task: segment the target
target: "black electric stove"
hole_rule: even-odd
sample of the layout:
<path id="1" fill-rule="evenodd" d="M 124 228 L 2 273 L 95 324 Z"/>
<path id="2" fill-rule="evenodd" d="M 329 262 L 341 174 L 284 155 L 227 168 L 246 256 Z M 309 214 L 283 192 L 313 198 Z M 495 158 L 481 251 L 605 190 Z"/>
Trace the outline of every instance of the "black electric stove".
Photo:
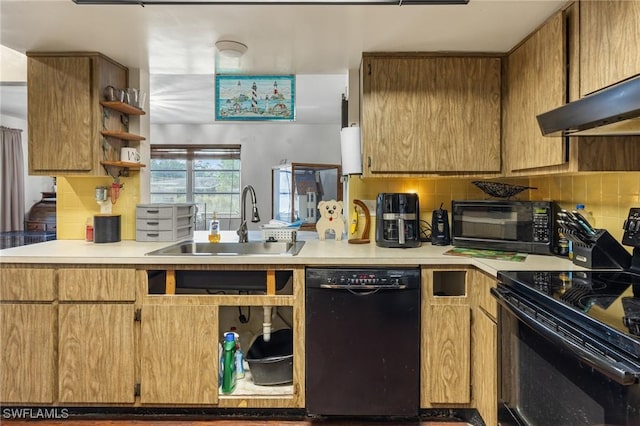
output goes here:
<path id="1" fill-rule="evenodd" d="M 603 264 L 603 260 L 612 260 L 601 269 L 562 271 L 502 271 L 498 273 L 499 284 L 490 291 L 498 303 L 498 367 L 499 375 L 498 419 L 502 426 L 594 425 L 640 426 L 640 208 L 632 208 L 625 223 L 622 244 L 634 247 L 631 259 L 627 258 L 628 252 L 604 230 L 594 230 L 590 238 L 583 238 L 580 254 L 584 258 L 578 265 Z"/>
<path id="2" fill-rule="evenodd" d="M 593 426 L 597 425 L 640 426 L 640 273 L 627 270 L 586 271 L 504 271 L 498 273 L 499 283 L 491 292 L 498 302 L 498 355 L 499 380 L 498 415 L 501 426 L 546 426 L 550 425 Z"/>
<path id="3" fill-rule="evenodd" d="M 578 331 L 588 334 L 593 338 L 619 349 L 640 360 L 640 274 L 627 271 L 519 271 L 499 272 L 499 279 L 504 287 L 522 296 L 533 304 L 541 307 L 552 315 L 563 319 Z"/>

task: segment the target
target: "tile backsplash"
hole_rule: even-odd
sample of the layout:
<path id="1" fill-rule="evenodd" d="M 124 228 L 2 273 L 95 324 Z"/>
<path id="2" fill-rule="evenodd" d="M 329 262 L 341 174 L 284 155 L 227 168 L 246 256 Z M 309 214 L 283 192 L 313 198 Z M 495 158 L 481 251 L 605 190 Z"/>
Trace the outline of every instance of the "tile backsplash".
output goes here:
<path id="1" fill-rule="evenodd" d="M 622 226 L 630 208 L 640 206 L 640 172 L 611 172 L 574 175 L 540 176 L 525 178 L 485 179 L 518 185 L 529 186 L 537 188 L 522 192 L 515 198 L 525 200 L 554 200 L 563 208 L 574 209 L 577 203 L 584 204 L 587 212 L 593 218 L 595 227 L 607 229 L 619 242 L 622 237 Z M 450 210 L 452 199 L 488 199 L 487 195 L 471 183 L 475 180 L 484 180 L 475 178 L 362 178 L 352 177 L 349 181 L 349 199 L 375 200 L 379 192 L 416 192 L 419 196 L 422 220 L 431 221 L 431 212 L 442 204 L 445 209 Z M 375 219 L 372 220 L 372 233 L 375 228 Z M 354 206 L 350 206 L 350 213 Z"/>
<path id="2" fill-rule="evenodd" d="M 57 239 L 85 239 L 85 226 L 88 219 L 100 213 L 100 207 L 94 198 L 96 186 L 110 186 L 113 180 L 108 177 L 68 177 L 57 176 Z M 132 177 L 120 178 L 120 183 L 124 184 L 120 191 L 120 195 L 116 203 L 112 205 L 112 214 L 121 214 L 121 240 L 135 240 L 135 216 L 136 206 L 139 202 L 139 179 L 137 175 Z"/>

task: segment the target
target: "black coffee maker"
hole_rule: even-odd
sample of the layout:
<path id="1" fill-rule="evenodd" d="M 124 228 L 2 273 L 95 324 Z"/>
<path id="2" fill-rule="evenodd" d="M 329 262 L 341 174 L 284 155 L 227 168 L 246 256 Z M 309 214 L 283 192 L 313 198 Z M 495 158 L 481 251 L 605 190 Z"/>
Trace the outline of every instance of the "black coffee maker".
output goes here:
<path id="1" fill-rule="evenodd" d="M 391 247 L 406 248 L 417 247 L 421 246 L 420 233 L 419 203 L 417 194 L 409 193 L 380 193 L 377 198 L 376 219 L 376 244 L 381 247 Z"/>

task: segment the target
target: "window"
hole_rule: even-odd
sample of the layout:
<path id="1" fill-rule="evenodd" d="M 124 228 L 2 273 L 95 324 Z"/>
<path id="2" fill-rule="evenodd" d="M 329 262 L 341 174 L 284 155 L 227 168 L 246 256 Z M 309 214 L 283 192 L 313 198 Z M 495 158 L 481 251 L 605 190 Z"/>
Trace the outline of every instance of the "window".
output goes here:
<path id="1" fill-rule="evenodd" d="M 150 180 L 150 201 L 156 203 L 170 203 L 193 202 L 197 206 L 196 229 L 206 229 L 206 225 L 215 211 L 218 218 L 238 218 L 240 214 L 240 145 L 213 146 L 209 145 L 151 145 Z"/>

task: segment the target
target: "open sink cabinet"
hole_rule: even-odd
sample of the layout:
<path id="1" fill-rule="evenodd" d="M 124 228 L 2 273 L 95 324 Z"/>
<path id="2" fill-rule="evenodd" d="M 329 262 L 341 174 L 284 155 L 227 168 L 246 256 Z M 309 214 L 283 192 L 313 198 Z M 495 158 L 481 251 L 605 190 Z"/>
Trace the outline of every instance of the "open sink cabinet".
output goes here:
<path id="1" fill-rule="evenodd" d="M 266 408 L 302 408 L 304 404 L 304 390 L 303 316 L 304 268 L 275 265 L 217 266 L 211 265 L 176 265 L 175 269 L 162 265 L 157 268 L 141 271 L 144 275 L 140 281 L 141 307 L 140 317 L 141 371 L 140 403 L 145 405 L 162 404 L 200 404 L 221 407 Z M 223 341 L 223 333 L 234 327 L 238 330 L 245 357 L 252 339 L 245 337 L 250 326 L 255 337 L 263 320 L 263 306 L 279 309 L 279 315 L 287 318 L 282 320 L 274 315 L 272 330 L 292 326 L 294 338 L 293 353 L 293 386 L 256 386 L 239 381 L 235 392 L 223 396 L 218 389 L 219 361 L 218 343 Z M 246 313 L 247 328 L 238 317 Z"/>

